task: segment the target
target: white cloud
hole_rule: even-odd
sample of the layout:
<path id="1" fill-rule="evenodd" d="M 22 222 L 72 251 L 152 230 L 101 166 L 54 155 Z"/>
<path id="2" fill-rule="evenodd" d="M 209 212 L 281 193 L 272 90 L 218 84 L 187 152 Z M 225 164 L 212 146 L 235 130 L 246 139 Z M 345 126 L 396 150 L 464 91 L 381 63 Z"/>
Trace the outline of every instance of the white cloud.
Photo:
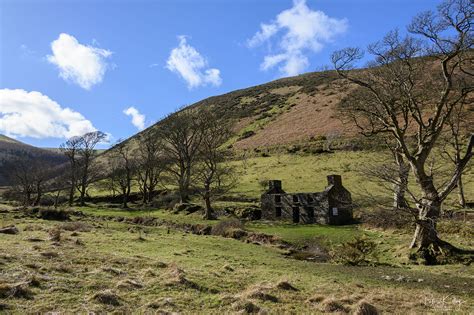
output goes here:
<path id="1" fill-rule="evenodd" d="M 346 32 L 347 26 L 347 19 L 341 19 L 331 18 L 321 11 L 313 11 L 306 4 L 306 0 L 294 0 L 292 8 L 283 11 L 278 14 L 275 20 L 267 24 L 261 24 L 260 29 L 247 43 L 250 49 L 267 42 L 275 41 L 277 50 L 271 49 L 272 53 L 264 57 L 264 60 L 260 67 L 263 70 L 268 70 L 280 64 L 279 70 L 282 75 L 290 76 L 302 73 L 309 65 L 307 54 L 312 52 L 316 53 L 323 49 L 324 45 L 332 41 L 336 35 Z"/>
<path id="2" fill-rule="evenodd" d="M 51 137 L 58 138 L 68 138 L 96 130 L 92 123 L 81 114 L 69 108 L 63 108 L 57 103 L 41 93 L 36 91 L 29 92 L 21 89 L 0 89 L 0 132 L 12 137 L 22 137 L 45 138 Z"/>
<path id="3" fill-rule="evenodd" d="M 167 68 L 171 71 L 181 76 L 187 83 L 189 89 L 210 84 L 214 86 L 219 86 L 222 82 L 220 75 L 220 70 L 215 68 L 208 68 L 208 64 L 206 59 L 193 47 L 188 44 L 185 36 L 179 36 L 179 44 L 177 48 L 172 49 L 169 57 L 167 61 Z"/>
<path id="4" fill-rule="evenodd" d="M 106 59 L 111 56 L 112 52 L 108 50 L 90 46 L 83 45 L 78 42 L 76 38 L 68 34 L 63 33 L 58 36 L 60 37 L 51 43 L 52 55 L 47 55 L 47 60 L 58 67 L 60 72 L 60 77 L 67 81 L 71 81 L 83 88 L 89 90 L 94 85 L 101 83 L 106 71 L 111 66 L 107 64 Z"/>
<path id="5" fill-rule="evenodd" d="M 141 114 L 136 108 L 132 106 L 124 110 L 123 113 L 128 116 L 131 116 L 132 118 L 132 124 L 139 130 L 143 130 L 145 127 L 145 115 Z"/>

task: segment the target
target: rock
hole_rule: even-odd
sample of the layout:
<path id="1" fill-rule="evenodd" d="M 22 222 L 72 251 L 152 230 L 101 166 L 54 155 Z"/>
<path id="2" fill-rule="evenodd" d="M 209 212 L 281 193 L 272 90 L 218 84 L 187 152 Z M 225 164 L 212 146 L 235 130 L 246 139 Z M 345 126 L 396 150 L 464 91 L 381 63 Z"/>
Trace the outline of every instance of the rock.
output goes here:
<path id="1" fill-rule="evenodd" d="M 12 225 L 10 226 L 0 228 L 0 233 L 7 234 L 9 234 L 14 235 L 19 233 L 18 227 L 17 229 L 16 226 Z"/>

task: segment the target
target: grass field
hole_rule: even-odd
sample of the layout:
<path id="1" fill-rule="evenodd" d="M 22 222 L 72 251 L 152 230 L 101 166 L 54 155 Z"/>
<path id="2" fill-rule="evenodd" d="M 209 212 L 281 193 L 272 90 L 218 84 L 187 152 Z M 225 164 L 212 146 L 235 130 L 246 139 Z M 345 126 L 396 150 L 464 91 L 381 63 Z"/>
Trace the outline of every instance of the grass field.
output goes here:
<path id="1" fill-rule="evenodd" d="M 397 313 L 469 313 L 474 307 L 474 266 L 460 264 L 428 267 L 408 263 L 407 256 L 412 229 L 382 231 L 359 224 L 344 226 L 299 225 L 287 223 L 260 221 L 246 222 L 245 231 L 271 235 L 295 248 L 317 247 L 330 254 L 342 244 L 360 236 L 375 243 L 378 262 L 371 266 L 349 266 L 328 261 L 320 262 L 292 259 L 288 248 L 264 243 L 260 244 L 213 235 L 195 235 L 172 227 L 168 224 L 192 224 L 215 225 L 227 218 L 211 221 L 202 220 L 201 214 L 174 214 L 167 210 L 132 205 L 134 209 L 126 210 L 104 204 L 92 204 L 77 209 L 84 213 L 86 217 L 74 217 L 72 222 L 47 221 L 35 218 L 9 206 L 0 206 L 0 226 L 15 225 L 19 230 L 19 235 L 0 234 L 0 313 L 92 312 L 145 313 L 238 313 L 256 311 L 272 313 L 293 313 L 352 312 L 363 302 L 373 304 L 380 312 Z M 390 194 L 377 184 L 369 181 L 358 170 L 363 165 L 381 159 L 366 152 L 337 152 L 317 155 L 273 154 L 269 157 L 254 157 L 233 162 L 240 171 L 238 185 L 230 195 L 258 198 L 264 188 L 261 184 L 270 179 L 281 179 L 287 192 L 322 191 L 326 185 L 326 175 L 334 173 L 343 175 L 343 184 L 351 191 L 359 213 L 374 209 L 374 199 L 381 203 L 390 200 Z M 446 221 L 439 224 L 441 237 L 459 246 L 473 249 L 472 222 Z M 142 226 L 125 221 L 117 223 L 116 218 L 152 217 L 160 220 L 161 226 Z M 215 206 L 244 206 L 250 203 L 218 201 Z M 466 182 L 466 193 L 474 191 L 473 182 Z M 55 230 L 60 230 L 60 238 L 50 239 Z M 108 192 L 95 189 L 93 194 L 104 194 Z M 454 204 L 455 196 L 449 200 L 450 206 Z M 297 289 L 292 291 L 285 283 Z"/>
<path id="2" fill-rule="evenodd" d="M 398 253 L 402 253 L 410 234 L 365 230 L 361 226 L 329 227 L 315 225 L 299 226 L 261 222 L 248 224 L 246 229 L 276 235 L 291 243 L 300 244 L 316 241 L 334 245 L 347 241 L 357 235 L 364 235 L 378 242 L 378 249 L 383 256 L 389 255 L 394 266 L 356 267 L 296 260 L 285 256 L 285 250 L 275 246 L 250 244 L 237 240 L 213 236 L 195 235 L 161 227 L 141 227 L 131 224 L 100 220 L 95 217 L 87 217 L 68 223 L 33 219 L 9 208 L 2 216 L 2 225 L 15 224 L 21 232 L 16 235 L 0 234 L 0 245 L 3 250 L 0 254 L 0 306 L 4 311 L 17 313 L 32 312 L 137 312 L 236 313 L 246 309 L 257 308 L 273 313 L 317 313 L 331 311 L 350 312 L 362 300 L 376 306 L 379 311 L 395 313 L 408 312 L 467 312 L 474 307 L 473 291 L 474 271 L 473 266 L 456 265 L 431 267 L 413 265 L 405 266 Z M 168 212 L 156 210 L 151 214 L 165 220 L 177 218 Z M 62 228 L 60 240 L 50 240 L 50 230 L 58 226 Z M 290 283 L 297 291 L 281 289 L 278 284 L 283 281 Z M 16 296 L 7 296 L 11 285 L 18 285 Z M 83 211 L 90 214 L 101 214 L 101 209 L 87 208 Z M 120 214 L 104 208 L 102 215 L 112 216 Z"/>

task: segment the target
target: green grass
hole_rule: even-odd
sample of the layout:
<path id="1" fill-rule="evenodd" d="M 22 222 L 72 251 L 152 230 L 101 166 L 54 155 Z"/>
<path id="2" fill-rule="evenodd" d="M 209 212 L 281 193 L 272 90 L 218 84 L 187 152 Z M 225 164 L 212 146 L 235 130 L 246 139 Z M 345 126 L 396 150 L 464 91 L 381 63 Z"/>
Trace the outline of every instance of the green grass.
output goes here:
<path id="1" fill-rule="evenodd" d="M 312 241 L 321 241 L 327 245 L 342 243 L 352 240 L 357 236 L 361 236 L 365 234 L 357 225 L 345 226 L 326 226 L 314 224 L 308 225 L 302 225 L 286 223 L 274 223 L 268 222 L 262 223 L 255 221 L 246 225 L 249 230 L 263 233 L 277 236 L 286 241 L 297 244 L 306 244 Z"/>
<path id="2" fill-rule="evenodd" d="M 64 230 L 59 245 L 48 240 L 48 230 L 63 223 L 19 216 L 14 212 L 2 215 L 2 225 L 14 224 L 21 230 L 19 235 L 0 235 L 0 246 L 9 250 L 0 252 L 0 285 L 27 282 L 34 278 L 39 282 L 38 286 L 29 286 L 35 299 L 11 298 L 0 298 L 0 304 L 6 304 L 13 313 L 36 312 L 148 312 L 160 310 L 169 312 L 200 313 L 236 313 L 241 310 L 235 305 L 248 300 L 271 313 L 320 313 L 324 308 L 324 303 L 309 303 L 308 299 L 316 295 L 328 300 L 335 299 L 350 309 L 362 298 L 384 312 L 466 312 L 474 307 L 472 280 L 474 276 L 473 266 L 456 266 L 433 268 L 414 266 L 409 268 L 375 267 L 354 267 L 294 260 L 283 257 L 284 250 L 269 246 L 261 246 L 215 236 L 199 236 L 157 227 L 144 227 L 141 241 L 134 225 L 85 219 L 80 222 L 91 227 L 91 231 L 75 234 Z M 251 224 L 248 228 L 275 233 L 286 239 L 297 241 L 323 235 L 341 241 L 358 232 L 354 227 L 321 227 L 315 226 L 297 227 Z M 104 305 L 93 299 L 94 294 L 110 289 L 120 300 L 120 306 Z M 277 303 L 249 297 L 251 290 L 259 290 L 278 297 Z M 277 289 L 275 284 L 285 279 L 300 290 L 296 292 Z M 128 279 L 143 285 L 139 288 L 120 287 Z M 397 239 L 396 235 L 379 233 L 382 240 Z M 175 278 L 176 268 L 183 270 L 181 282 Z M 58 257 L 46 258 L 42 253 L 56 252 Z M 408 281 L 386 280 L 387 275 L 391 280 L 401 276 Z M 154 309 L 149 305 L 156 301 L 158 309 Z M 33 237 L 43 241 L 28 241 Z M 163 304 L 164 298 L 172 302 Z M 79 238 L 83 245 L 75 243 Z M 445 299 L 442 305 L 436 302 Z"/>
<path id="3" fill-rule="evenodd" d="M 201 214 L 196 213 L 190 214 L 178 213 L 180 214 L 175 214 L 170 211 L 161 209 L 148 209 L 144 210 L 136 209 L 131 209 L 103 208 L 99 206 L 90 206 L 86 207 L 77 208 L 81 211 L 87 214 L 95 215 L 100 216 L 106 216 L 135 217 L 152 217 L 159 218 L 166 221 L 171 222 L 179 223 L 202 224 L 210 225 L 214 224 L 218 222 L 217 220 L 204 220 Z"/>
<path id="4" fill-rule="evenodd" d="M 268 157 L 254 157 L 232 162 L 241 172 L 238 178 L 239 182 L 233 193 L 251 197 L 258 198 L 266 187 L 262 187 L 261 183 L 271 179 L 282 179 L 283 189 L 288 192 L 304 192 L 323 191 L 327 184 L 326 176 L 330 174 L 338 174 L 342 176 L 343 184 L 352 194 L 354 202 L 361 207 L 372 207 L 379 203 L 389 203 L 391 199 L 391 194 L 389 190 L 378 183 L 367 178 L 360 170 L 365 167 L 379 163 L 384 157 L 381 153 L 366 151 L 351 152 L 347 151 L 337 151 L 333 153 L 312 155 L 294 154 L 281 154 L 275 153 Z M 474 181 L 468 179 L 474 177 L 474 167 L 464 173 L 466 198 L 471 198 L 470 193 L 474 191 Z M 450 207 L 456 205 L 456 192 L 452 192 L 446 203 Z M 410 173 L 410 190 L 418 192 L 417 185 L 414 179 Z M 444 161 L 439 161 L 446 170 L 451 167 Z M 439 185 L 446 179 L 445 175 L 437 178 Z"/>

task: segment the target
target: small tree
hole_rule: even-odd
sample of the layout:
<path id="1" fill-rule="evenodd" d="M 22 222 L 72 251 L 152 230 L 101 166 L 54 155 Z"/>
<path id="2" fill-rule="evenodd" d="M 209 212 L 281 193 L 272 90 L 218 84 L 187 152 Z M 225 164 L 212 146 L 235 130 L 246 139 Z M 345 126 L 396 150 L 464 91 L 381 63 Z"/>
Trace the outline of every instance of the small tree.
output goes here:
<path id="1" fill-rule="evenodd" d="M 118 188 L 122 196 L 122 208 L 128 208 L 128 201 L 131 191 L 131 187 L 133 178 L 136 170 L 135 165 L 135 161 L 132 157 L 132 154 L 130 146 L 128 146 L 123 142 L 119 141 L 115 148 L 111 161 L 111 171 L 109 176 L 109 180 L 113 183 L 113 186 Z"/>
<path id="2" fill-rule="evenodd" d="M 80 137 L 79 138 L 79 148 L 77 152 L 79 157 L 77 167 L 78 165 L 78 179 L 77 188 L 80 194 L 79 200 L 81 206 L 85 206 L 85 197 L 90 183 L 98 179 L 101 173 L 100 167 L 93 164 L 93 160 L 96 155 L 96 145 L 102 141 L 106 138 L 106 134 L 100 131 L 93 132 L 87 133 Z"/>
<path id="3" fill-rule="evenodd" d="M 69 175 L 69 206 L 73 206 L 74 197 L 74 193 L 76 188 L 78 172 L 79 162 L 78 164 L 79 156 L 79 151 L 82 141 L 81 137 L 73 137 L 69 139 L 64 143 L 60 145 L 60 149 L 63 153 L 68 159 L 69 163 L 69 167 L 68 171 Z"/>
<path id="4" fill-rule="evenodd" d="M 426 12 L 418 15 L 409 27 L 409 31 L 420 38 L 409 36 L 401 38 L 397 32 L 391 32 L 382 41 L 370 46 L 367 50 L 375 57 L 367 69 L 348 72 L 363 55 L 358 48 L 348 48 L 334 53 L 332 57 L 333 63 L 338 73 L 359 88 L 363 102 L 356 102 L 345 108 L 347 114 L 351 116 L 356 125 L 369 134 L 386 133 L 399 145 L 400 153 L 409 164 L 422 194 L 417 197 L 418 216 L 416 222 L 416 230 L 410 248 L 417 248 L 412 257 L 420 258 L 429 263 L 438 263 L 438 256 L 461 251 L 439 238 L 436 225 L 440 215 L 442 203 L 456 186 L 459 177 L 473 155 L 474 136 L 471 137 L 464 154 L 446 184 L 437 188 L 434 181 L 435 174 L 426 168 L 428 161 L 433 155 L 433 151 L 454 109 L 459 107 L 473 90 L 472 58 L 473 38 L 472 24 L 473 6 L 470 0 L 450 0 L 442 3 L 438 8 L 438 13 Z"/>
<path id="5" fill-rule="evenodd" d="M 164 169 L 163 149 L 163 143 L 159 137 L 156 134 L 149 132 L 140 135 L 140 145 L 135 154 L 135 158 L 137 181 L 143 197 L 143 203 L 151 202 L 156 188 L 160 181 L 161 175 Z M 131 162 L 129 159 L 129 164 L 131 167 Z"/>
<path id="6" fill-rule="evenodd" d="M 174 113 L 163 120 L 162 124 L 157 132 L 157 136 L 163 141 L 164 156 L 167 162 L 166 170 L 170 174 L 172 179 L 178 186 L 181 202 L 185 202 L 189 201 L 190 188 L 192 172 L 195 165 L 202 139 L 203 130 L 202 126 L 203 122 L 196 109 L 190 108 Z"/>
<path id="7" fill-rule="evenodd" d="M 234 168 L 226 163 L 232 153 L 224 147 L 225 142 L 231 137 L 231 130 L 229 125 L 221 120 L 207 108 L 199 112 L 202 123 L 202 138 L 198 150 L 198 157 L 193 178 L 194 182 L 193 186 L 199 193 L 202 197 L 205 203 L 205 209 L 204 218 L 209 220 L 214 218 L 211 200 L 217 196 L 228 191 L 230 189 L 235 186 Z"/>

